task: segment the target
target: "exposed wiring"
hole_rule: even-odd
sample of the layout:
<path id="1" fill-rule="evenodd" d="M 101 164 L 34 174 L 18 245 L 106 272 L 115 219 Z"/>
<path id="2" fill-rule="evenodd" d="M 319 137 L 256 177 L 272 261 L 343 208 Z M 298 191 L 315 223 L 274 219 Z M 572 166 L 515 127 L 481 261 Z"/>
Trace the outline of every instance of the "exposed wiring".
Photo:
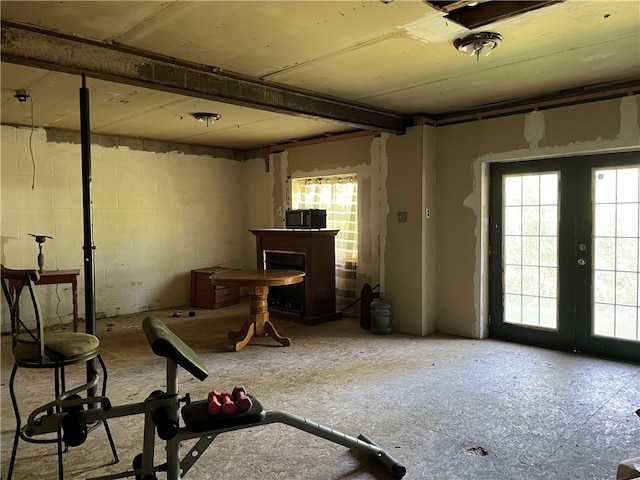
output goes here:
<path id="1" fill-rule="evenodd" d="M 33 99 L 29 94 L 28 98 L 30 102 L 31 112 L 31 130 L 29 138 L 29 148 L 31 157 L 32 165 L 32 185 L 31 187 L 33 191 L 35 188 L 35 184 L 36 166 L 34 153 L 33 148 L 33 136 L 35 128 L 34 121 L 34 104 Z"/>
<path id="2" fill-rule="evenodd" d="M 341 310 L 341 313 L 343 313 L 350 308 L 354 306 L 359 302 L 360 302 L 362 297 L 360 296 L 354 301 L 350 304 L 345 307 Z M 380 284 L 378 284 L 371 289 L 372 292 L 376 289 L 380 287 Z"/>
<path id="3" fill-rule="evenodd" d="M 33 148 L 33 135 L 35 130 L 34 113 L 34 103 L 32 97 L 28 94 L 26 90 L 17 90 L 14 96 L 20 104 L 30 100 L 31 122 L 31 130 L 29 138 L 29 148 L 32 164 L 32 184 L 31 189 L 34 190 L 35 188 L 35 181 L 36 169 L 35 158 Z"/>
<path id="4" fill-rule="evenodd" d="M 59 313 L 59 308 L 61 303 L 61 299 L 58 288 L 58 285 L 56 285 L 55 290 L 57 298 L 56 313 L 55 311 L 56 316 L 58 319 L 58 323 L 54 325 L 50 325 L 49 328 L 50 330 L 54 330 L 59 327 L 62 323 L 62 319 Z"/>
<path id="5" fill-rule="evenodd" d="M 229 264 L 237 262 L 239 259 L 240 261 L 240 257 L 236 257 L 238 258 L 234 258 L 225 262 L 220 263 L 216 263 L 215 266 L 222 266 L 229 265 Z"/>

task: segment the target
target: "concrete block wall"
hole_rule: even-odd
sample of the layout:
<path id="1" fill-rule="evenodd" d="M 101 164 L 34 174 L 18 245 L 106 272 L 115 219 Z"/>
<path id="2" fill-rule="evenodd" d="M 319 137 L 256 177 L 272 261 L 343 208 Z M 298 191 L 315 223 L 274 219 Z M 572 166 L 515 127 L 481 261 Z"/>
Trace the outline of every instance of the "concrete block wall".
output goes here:
<path id="1" fill-rule="evenodd" d="M 253 263 L 246 258 L 248 238 L 244 212 L 246 207 L 241 198 L 245 189 L 242 163 L 233 159 L 233 152 L 208 151 L 153 142 L 92 137 L 92 183 L 96 308 L 98 318 L 154 309 L 188 305 L 190 293 L 190 270 L 220 264 L 241 267 Z M 37 268 L 37 243 L 28 233 L 51 235 L 43 246 L 46 270 L 77 268 L 81 271 L 78 296 L 80 317 L 84 316 L 83 231 L 81 152 L 78 136 L 44 130 L 1 126 L 0 184 L 1 196 L 0 234 L 2 263 L 14 268 Z M 48 325 L 72 322 L 70 285 L 37 286 L 43 313 Z M 2 301 L 2 331 L 8 331 L 8 310 Z"/>

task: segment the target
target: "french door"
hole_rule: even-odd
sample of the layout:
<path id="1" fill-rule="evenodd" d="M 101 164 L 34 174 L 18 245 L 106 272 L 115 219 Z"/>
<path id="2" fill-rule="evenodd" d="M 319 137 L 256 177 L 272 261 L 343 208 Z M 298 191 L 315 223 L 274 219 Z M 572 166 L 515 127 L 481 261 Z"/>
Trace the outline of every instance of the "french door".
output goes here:
<path id="1" fill-rule="evenodd" d="M 490 168 L 490 336 L 509 340 L 640 362 L 640 152 L 631 152 L 533 161 L 492 164 Z"/>

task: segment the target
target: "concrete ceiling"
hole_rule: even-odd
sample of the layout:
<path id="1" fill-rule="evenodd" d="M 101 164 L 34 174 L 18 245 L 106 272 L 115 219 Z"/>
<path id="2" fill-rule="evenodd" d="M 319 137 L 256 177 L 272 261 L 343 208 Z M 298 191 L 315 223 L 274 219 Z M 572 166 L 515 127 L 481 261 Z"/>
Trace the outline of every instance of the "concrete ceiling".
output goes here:
<path id="1" fill-rule="evenodd" d="M 84 73 L 90 93 L 91 133 L 245 150 L 249 150 L 316 138 L 328 138 L 346 132 L 373 131 L 399 131 L 416 122 L 445 124 L 477 117 L 640 92 L 640 1 L 568 0 L 495 21 L 470 30 L 452 20 L 456 12 L 502 2 L 440 2 L 412 0 L 390 2 L 372 1 L 43 1 L 0 1 L 2 22 L 1 123 L 79 131 L 79 91 Z M 453 40 L 479 31 L 499 32 L 504 40 L 489 56 L 469 57 L 455 50 Z M 219 112 L 223 117 L 211 126 L 194 120 L 192 112 Z M 14 97 L 17 90 L 26 90 L 30 97 L 23 104 Z"/>

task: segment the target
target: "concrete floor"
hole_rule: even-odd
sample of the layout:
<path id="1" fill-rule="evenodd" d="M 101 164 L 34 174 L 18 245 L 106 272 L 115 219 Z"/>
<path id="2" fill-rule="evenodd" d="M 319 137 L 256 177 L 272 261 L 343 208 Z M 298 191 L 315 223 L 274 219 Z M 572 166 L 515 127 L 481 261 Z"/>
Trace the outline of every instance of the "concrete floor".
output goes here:
<path id="1" fill-rule="evenodd" d="M 355 436 L 365 433 L 407 466 L 406 479 L 464 480 L 475 479 L 500 480 L 613 479 L 619 460 L 640 455 L 640 419 L 634 413 L 640 406 L 640 366 L 490 340 L 479 341 L 438 335 L 423 338 L 401 335 L 377 336 L 359 328 L 358 319 L 344 319 L 312 327 L 273 318 L 280 332 L 292 338 L 292 347 L 281 347 L 267 338 L 256 338 L 240 352 L 233 352 L 225 333 L 240 326 L 249 306 L 245 298 L 239 305 L 217 310 L 197 310 L 194 317 L 173 318 L 171 310 L 153 312 L 201 356 L 211 375 L 203 383 L 181 372 L 181 394 L 189 392 L 193 400 L 204 399 L 211 389 L 230 390 L 241 383 L 260 400 L 267 410 L 282 410 L 297 414 Z M 307 480 L 391 478 L 376 464 L 344 448 L 279 423 L 220 435 L 186 476 L 195 479 L 303 479 Z M 114 406 L 142 400 L 152 391 L 164 387 L 164 361 L 152 354 L 141 329 L 142 314 L 98 320 L 97 330 L 109 371 L 109 396 Z M 142 415 L 110 420 L 121 461 L 112 466 L 104 429 L 93 431 L 86 442 L 65 454 L 65 479 L 79 479 L 130 469 L 132 458 L 141 451 Z M 55 446 L 20 443 L 14 479 L 56 479 Z M 2 337 L 2 372 L 1 438 L 2 472 L 5 477 L 15 425 L 8 393 L 8 376 L 12 365 L 9 337 Z M 16 386 L 26 414 L 49 399 L 43 392 L 52 391 L 48 374 L 20 371 Z M 69 373 L 80 380 L 85 371 Z"/>

